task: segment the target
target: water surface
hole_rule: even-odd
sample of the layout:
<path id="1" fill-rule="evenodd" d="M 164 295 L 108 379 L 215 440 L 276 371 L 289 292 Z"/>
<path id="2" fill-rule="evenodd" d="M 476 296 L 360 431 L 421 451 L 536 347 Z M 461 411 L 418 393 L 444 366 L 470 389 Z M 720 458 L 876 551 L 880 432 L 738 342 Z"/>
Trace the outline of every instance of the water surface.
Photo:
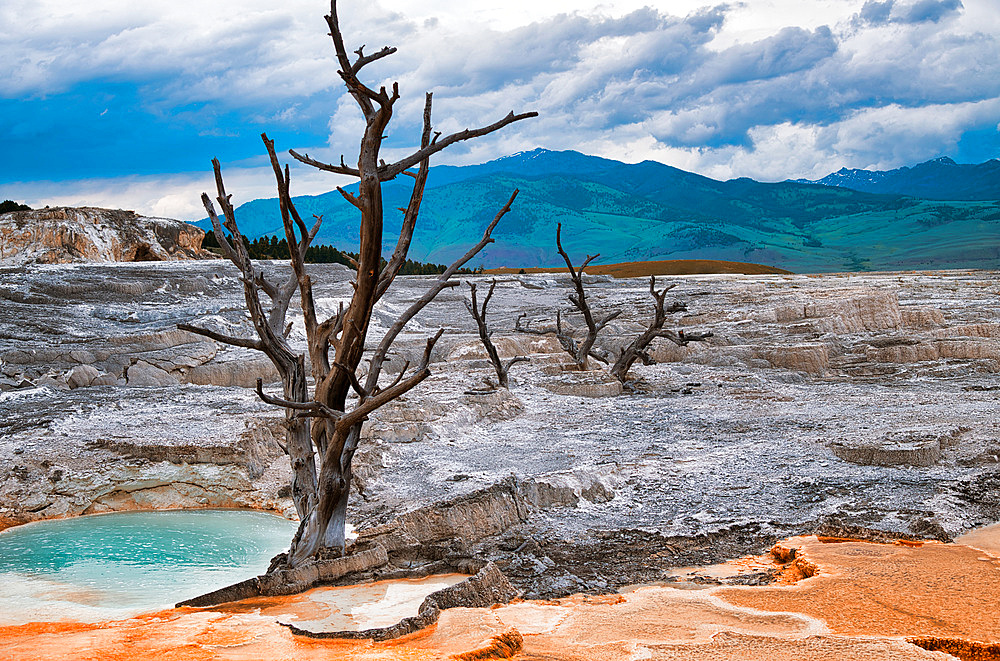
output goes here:
<path id="1" fill-rule="evenodd" d="M 171 606 L 177 602 L 264 572 L 273 556 L 287 549 L 297 524 L 267 513 L 232 510 L 180 510 L 174 511 L 116 513 L 38 522 L 0 531 L 0 624 L 61 620 L 103 620 Z"/>

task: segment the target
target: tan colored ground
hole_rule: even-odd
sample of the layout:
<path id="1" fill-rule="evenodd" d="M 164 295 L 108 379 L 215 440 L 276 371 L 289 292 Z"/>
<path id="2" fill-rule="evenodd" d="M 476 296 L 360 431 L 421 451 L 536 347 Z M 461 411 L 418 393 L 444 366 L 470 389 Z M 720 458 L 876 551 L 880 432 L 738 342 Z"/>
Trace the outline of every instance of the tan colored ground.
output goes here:
<path id="1" fill-rule="evenodd" d="M 999 523 L 972 531 L 958 538 L 957 543 L 977 548 L 993 556 L 1000 557 L 1000 523 Z"/>
<path id="2" fill-rule="evenodd" d="M 593 275 L 610 275 L 616 278 L 641 277 L 652 275 L 730 274 L 788 274 L 788 271 L 760 264 L 711 260 L 664 260 L 660 261 L 631 262 L 614 264 L 594 265 L 587 266 L 586 273 Z M 567 272 L 566 268 L 535 267 L 522 269 L 501 267 L 484 271 L 488 274 L 514 274 L 522 271 L 526 273 L 552 273 Z"/>
<path id="3" fill-rule="evenodd" d="M 646 659 L 773 661 L 800 659 L 955 659 L 945 653 L 928 651 L 907 642 L 908 638 L 935 639 L 921 644 L 958 653 L 967 661 L 1000 658 L 1000 648 L 985 645 L 1000 641 L 1000 621 L 996 608 L 1000 594 L 1000 558 L 985 551 L 1000 549 L 1000 529 L 993 528 L 969 537 L 977 546 L 960 544 L 884 545 L 859 542 L 825 542 L 813 537 L 792 538 L 784 543 L 784 578 L 815 574 L 787 585 L 682 590 L 670 587 L 644 587 L 620 596 L 578 597 L 552 602 L 522 602 L 490 609 L 451 609 L 430 629 L 392 642 L 314 640 L 296 637 L 274 622 L 275 617 L 302 609 L 302 597 L 277 598 L 213 610 L 175 609 L 118 622 L 37 624 L 0 628 L 0 659 L 290 659 L 398 660 L 512 658 L 525 660 Z M 731 563 L 731 571 L 756 569 L 772 561 L 765 557 Z M 497 656 L 519 643 L 523 648 L 514 656 Z M 794 561 L 787 550 L 796 549 Z"/>

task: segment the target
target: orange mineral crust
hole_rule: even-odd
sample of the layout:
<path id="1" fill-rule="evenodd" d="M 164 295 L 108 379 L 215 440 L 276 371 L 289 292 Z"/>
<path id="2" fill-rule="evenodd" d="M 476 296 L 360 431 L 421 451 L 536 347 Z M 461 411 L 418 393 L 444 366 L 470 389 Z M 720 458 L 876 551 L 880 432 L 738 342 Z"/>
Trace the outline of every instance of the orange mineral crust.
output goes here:
<path id="1" fill-rule="evenodd" d="M 872 636 L 930 636 L 1000 642 L 1000 621 L 995 607 L 1000 599 L 1000 560 L 976 548 L 959 544 L 926 543 L 920 546 L 909 544 L 879 544 L 853 541 L 832 543 L 811 536 L 786 541 L 782 546 L 797 548 L 796 557 L 815 567 L 815 574 L 789 586 L 749 588 L 734 587 L 718 589 L 715 593 L 728 603 L 766 611 L 795 612 L 822 620 L 836 634 Z"/>
<path id="2" fill-rule="evenodd" d="M 0 531 L 19 525 L 23 524 L 23 521 L 6 517 L 0 516 Z"/>
<path id="3" fill-rule="evenodd" d="M 1000 591 L 998 560 L 979 548 L 954 544 L 890 545 L 850 541 L 830 543 L 806 536 L 782 542 L 779 554 L 799 578 L 796 584 L 683 590 L 667 586 L 642 587 L 623 595 L 581 596 L 542 602 L 523 601 L 491 608 L 457 608 L 444 611 L 435 626 L 393 641 L 314 639 L 296 636 L 276 621 L 317 620 L 330 615 L 318 605 L 337 606 L 329 587 L 299 595 L 255 600 L 209 610 L 173 609 L 120 621 L 87 624 L 70 622 L 0 627 L 0 660 L 56 659 L 279 660 L 339 659 L 349 661 L 449 659 L 461 661 L 504 658 L 551 661 L 653 659 L 733 661 L 790 661 L 802 659 L 914 660 L 955 660 L 947 651 L 966 661 L 996 658 L 1000 622 L 994 611 Z M 755 569 L 770 562 L 764 557 L 734 562 L 729 569 Z"/>

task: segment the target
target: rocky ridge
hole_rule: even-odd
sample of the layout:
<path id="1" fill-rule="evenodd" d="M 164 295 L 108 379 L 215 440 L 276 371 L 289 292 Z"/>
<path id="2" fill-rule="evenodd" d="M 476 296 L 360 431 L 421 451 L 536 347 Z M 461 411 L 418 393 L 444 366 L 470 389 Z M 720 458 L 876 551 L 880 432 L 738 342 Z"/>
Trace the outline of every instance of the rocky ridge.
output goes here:
<path id="1" fill-rule="evenodd" d="M 187 223 L 172 219 L 141 216 L 132 211 L 104 209 L 91 207 L 55 207 L 37 210 L 12 212 L 0 215 L 0 265 L 16 266 L 30 263 L 49 264 L 81 262 L 117 262 L 166 261 L 182 259 L 208 259 L 214 256 L 201 248 L 204 231 Z"/>

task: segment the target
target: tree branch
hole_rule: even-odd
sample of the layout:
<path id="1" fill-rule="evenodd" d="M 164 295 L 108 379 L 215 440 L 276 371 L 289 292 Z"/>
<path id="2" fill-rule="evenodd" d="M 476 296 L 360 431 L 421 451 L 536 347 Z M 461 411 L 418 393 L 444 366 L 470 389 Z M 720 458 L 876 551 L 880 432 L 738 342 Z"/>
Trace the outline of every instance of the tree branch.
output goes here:
<path id="1" fill-rule="evenodd" d="M 357 378 L 356 374 L 346 366 L 339 362 L 334 361 L 333 366 L 338 369 L 342 370 L 347 376 L 353 389 L 362 401 L 366 399 L 369 395 L 369 394 L 361 385 Z"/>
<path id="2" fill-rule="evenodd" d="M 339 420 L 336 426 L 346 429 L 355 424 L 362 421 L 371 413 L 390 401 L 410 390 L 430 375 L 430 371 L 427 367 L 433 347 L 444 331 L 442 327 L 433 337 L 428 338 L 422 360 L 415 373 L 408 378 L 391 387 L 385 389 L 362 402 Z"/>
<path id="3" fill-rule="evenodd" d="M 326 18 L 334 45 L 340 67 L 339 73 L 351 94 L 359 104 L 366 118 L 371 117 L 374 113 L 373 101 L 378 101 L 378 94 L 361 83 L 357 77 L 352 64 L 348 56 L 339 25 L 336 0 L 331 0 L 331 12 Z"/>
<path id="4" fill-rule="evenodd" d="M 515 189 L 506 203 L 487 227 L 480 241 L 447 268 L 421 298 L 416 301 L 400 315 L 387 331 L 374 354 L 366 383 L 366 390 L 373 391 L 377 385 L 379 375 L 390 346 L 408 322 L 412 318 L 429 303 L 445 288 L 456 284 L 449 281 L 456 271 L 469 261 L 485 247 L 494 241 L 491 236 L 493 230 L 504 215 L 508 213 L 519 191 Z"/>
<path id="5" fill-rule="evenodd" d="M 392 383 L 388 386 L 390 388 L 394 386 L 399 383 L 402 379 L 406 371 L 410 365 L 410 360 L 405 360 L 403 366 Z M 376 387 L 375 394 L 381 392 L 385 388 Z"/>
<path id="6" fill-rule="evenodd" d="M 262 379 L 258 378 L 256 382 L 256 391 L 260 399 L 265 402 L 272 405 L 291 409 L 310 412 L 311 417 L 321 417 L 333 419 L 340 419 L 344 414 L 334 410 L 317 401 L 303 402 L 297 402 L 269 395 L 263 392 L 262 385 Z"/>
<path id="7" fill-rule="evenodd" d="M 404 212 L 404 218 L 395 250 L 380 275 L 376 291 L 376 301 L 381 298 L 392 282 L 405 262 L 409 247 L 411 242 L 429 171 L 429 157 L 420 162 L 419 170 L 414 176 L 414 182 L 409 203 Z M 425 96 L 425 101 L 423 117 L 423 129 L 421 139 L 421 147 L 426 147 L 430 143 L 431 121 L 432 93 L 428 92 Z"/>
<path id="8" fill-rule="evenodd" d="M 342 156 L 340 165 L 335 165 L 322 162 L 312 158 L 307 154 L 301 154 L 293 149 L 289 149 L 289 154 L 298 161 L 324 171 L 360 178 L 362 173 L 356 168 L 352 168 L 344 164 Z"/>
<path id="9" fill-rule="evenodd" d="M 348 202 L 360 210 L 364 211 L 361 201 L 355 196 L 343 188 L 339 186 L 336 189 Z"/>
<path id="10" fill-rule="evenodd" d="M 578 344 L 567 336 L 557 335 L 567 352 L 571 354 L 575 362 L 580 369 L 586 368 L 588 357 L 592 355 L 592 349 L 599 331 L 610 321 L 618 316 L 622 311 L 617 311 L 609 315 L 600 323 L 596 322 L 586 298 L 582 279 L 583 271 L 598 255 L 591 255 L 587 257 L 579 269 L 575 269 L 568 255 L 563 248 L 561 242 L 561 223 L 558 223 L 556 237 L 557 249 L 567 265 L 571 280 L 576 290 L 576 294 L 571 294 L 567 297 L 582 314 L 587 328 L 587 334 L 582 343 Z"/>
<path id="11" fill-rule="evenodd" d="M 477 287 L 475 283 L 467 282 L 470 289 L 471 301 L 464 301 L 466 307 L 476 322 L 480 339 L 497 376 L 499 385 L 504 388 L 509 388 L 508 371 L 515 362 L 522 362 L 516 358 L 504 366 L 500 360 L 498 351 L 491 339 L 486 320 L 487 306 L 495 290 L 497 282 L 494 278 L 480 309 L 477 299 Z"/>
<path id="12" fill-rule="evenodd" d="M 527 313 L 521 313 L 516 319 L 513 331 L 527 334 L 542 335 L 554 334 L 558 332 L 558 329 L 554 327 L 542 328 L 530 328 L 531 320 L 528 320 L 522 327 L 521 320 L 527 318 Z"/>
<path id="13" fill-rule="evenodd" d="M 646 350 L 655 338 L 663 338 L 673 342 L 679 346 L 684 346 L 691 341 L 701 341 L 712 336 L 712 332 L 699 332 L 689 335 L 682 330 L 677 332 L 663 329 L 667 313 L 681 311 L 686 309 L 686 305 L 677 301 L 668 308 L 665 308 L 665 299 L 667 292 L 675 286 L 674 282 L 658 292 L 655 288 L 655 276 L 650 276 L 649 292 L 654 300 L 654 314 L 647 330 L 640 335 L 628 345 L 622 349 L 610 371 L 612 375 L 624 384 L 629 370 L 636 360 L 641 359 L 644 364 L 651 364 L 653 360 Z"/>
<path id="14" fill-rule="evenodd" d="M 504 368 L 504 372 L 508 372 L 513 365 L 514 364 L 522 362 L 530 362 L 530 358 L 525 356 L 514 356 L 505 364 Z"/>
<path id="15" fill-rule="evenodd" d="M 379 176 L 382 181 L 390 180 L 419 162 L 440 151 L 454 143 L 489 134 L 517 121 L 538 116 L 538 113 L 534 111 L 515 115 L 512 110 L 506 117 L 492 124 L 481 128 L 464 130 L 450 135 L 442 139 L 433 141 L 416 152 L 398 161 L 383 168 L 379 168 Z"/>
<path id="16" fill-rule="evenodd" d="M 225 344 L 263 351 L 262 345 L 260 341 L 247 338 L 240 338 L 226 335 L 207 329 L 186 324 L 176 324 L 177 329 L 208 337 L 213 340 L 221 342 Z"/>
<path id="17" fill-rule="evenodd" d="M 689 342 L 703 341 L 714 335 L 711 331 L 707 331 L 686 333 L 682 330 L 676 331 L 666 330 L 662 330 L 655 336 L 669 340 L 679 346 L 686 346 Z"/>
<path id="18" fill-rule="evenodd" d="M 351 72 L 355 75 L 366 65 L 395 53 L 398 50 L 394 47 L 385 46 L 378 52 L 367 56 L 363 54 L 364 44 L 355 51 L 359 57 L 351 67 Z"/>

